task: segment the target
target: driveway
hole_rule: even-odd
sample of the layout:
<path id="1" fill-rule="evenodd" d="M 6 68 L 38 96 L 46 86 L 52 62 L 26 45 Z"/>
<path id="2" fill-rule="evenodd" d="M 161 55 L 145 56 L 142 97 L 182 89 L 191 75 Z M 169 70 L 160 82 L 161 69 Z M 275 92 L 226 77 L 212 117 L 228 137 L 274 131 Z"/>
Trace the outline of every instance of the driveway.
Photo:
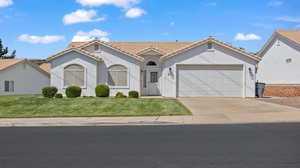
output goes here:
<path id="1" fill-rule="evenodd" d="M 179 98 L 179 102 L 180 101 L 192 112 L 195 117 L 210 117 L 211 119 L 215 118 L 215 120 L 223 120 L 229 122 L 281 122 L 300 121 L 300 109 L 292 107 L 271 103 L 266 102 L 254 99 L 230 98 Z"/>

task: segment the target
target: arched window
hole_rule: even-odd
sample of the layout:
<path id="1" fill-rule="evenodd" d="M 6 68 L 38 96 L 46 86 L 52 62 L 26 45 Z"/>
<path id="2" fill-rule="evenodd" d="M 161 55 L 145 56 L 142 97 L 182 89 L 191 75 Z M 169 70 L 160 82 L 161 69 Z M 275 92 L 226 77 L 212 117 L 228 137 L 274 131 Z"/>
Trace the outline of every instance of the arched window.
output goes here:
<path id="1" fill-rule="evenodd" d="M 108 84 L 111 86 L 127 86 L 128 84 L 128 72 L 126 67 L 121 65 L 115 65 L 111 66 L 108 70 Z"/>
<path id="2" fill-rule="evenodd" d="M 145 65 L 150 66 L 157 66 L 156 62 L 152 61 L 150 61 Z"/>
<path id="3" fill-rule="evenodd" d="M 81 87 L 85 86 L 84 85 L 85 77 L 84 71 L 84 67 L 80 65 L 76 64 L 72 64 L 64 68 L 64 86 L 68 86 L 73 85 Z"/>

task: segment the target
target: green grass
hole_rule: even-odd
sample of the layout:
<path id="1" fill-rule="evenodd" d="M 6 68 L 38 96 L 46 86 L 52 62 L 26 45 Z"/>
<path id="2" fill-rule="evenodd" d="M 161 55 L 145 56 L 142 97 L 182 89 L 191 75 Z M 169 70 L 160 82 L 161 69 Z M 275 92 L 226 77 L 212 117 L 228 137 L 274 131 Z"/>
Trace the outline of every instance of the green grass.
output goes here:
<path id="1" fill-rule="evenodd" d="M 20 95 L 18 96 L 0 96 L 0 118 L 14 118 L 21 117 L 19 118 L 34 117 L 77 117 L 84 116 L 88 117 L 99 116 L 148 116 L 163 115 L 189 115 L 192 113 L 184 107 L 181 103 L 174 99 L 125 99 L 103 98 L 88 98 L 66 99 L 68 98 L 60 99 L 52 99 L 44 98 L 39 95 Z"/>

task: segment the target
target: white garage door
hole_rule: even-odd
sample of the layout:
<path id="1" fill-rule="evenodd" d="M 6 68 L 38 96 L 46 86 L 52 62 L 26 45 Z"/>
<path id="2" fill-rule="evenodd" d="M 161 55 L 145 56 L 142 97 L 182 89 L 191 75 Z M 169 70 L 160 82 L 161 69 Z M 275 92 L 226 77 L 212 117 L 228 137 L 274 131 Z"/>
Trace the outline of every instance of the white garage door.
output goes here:
<path id="1" fill-rule="evenodd" d="M 227 65 L 223 66 L 215 65 L 204 66 L 202 65 L 198 65 L 192 66 L 186 65 L 184 66 L 178 66 L 178 88 L 177 86 L 178 92 L 178 97 L 242 97 L 243 83 L 243 66 Z"/>

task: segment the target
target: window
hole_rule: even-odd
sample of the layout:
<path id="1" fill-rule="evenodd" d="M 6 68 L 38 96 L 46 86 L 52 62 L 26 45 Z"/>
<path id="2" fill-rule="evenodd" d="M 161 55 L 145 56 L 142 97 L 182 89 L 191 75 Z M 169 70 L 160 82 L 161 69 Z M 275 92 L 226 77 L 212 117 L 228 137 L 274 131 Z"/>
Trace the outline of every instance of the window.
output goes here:
<path id="1" fill-rule="evenodd" d="M 66 67 L 65 66 L 64 73 L 64 86 L 66 87 L 72 85 L 78 86 L 83 88 L 85 79 L 84 71 L 84 67 L 80 66 L 82 65 L 72 64 L 74 65 L 70 65 Z"/>
<path id="2" fill-rule="evenodd" d="M 157 66 L 156 62 L 152 61 L 149 61 L 147 64 L 147 66 Z"/>
<path id="3" fill-rule="evenodd" d="M 99 44 L 95 44 L 94 46 L 94 50 L 97 51 L 98 51 L 100 47 L 99 48 Z"/>
<path id="4" fill-rule="evenodd" d="M 212 43 L 210 41 L 207 45 L 207 47 L 209 50 L 214 48 L 212 48 Z"/>
<path id="5" fill-rule="evenodd" d="M 151 72 L 150 75 L 150 82 L 153 83 L 157 83 L 158 81 L 158 72 Z"/>
<path id="6" fill-rule="evenodd" d="M 144 74 L 143 78 L 144 76 L 143 81 L 143 87 L 146 88 L 147 88 L 147 71 L 145 69 Z"/>
<path id="7" fill-rule="evenodd" d="M 291 63 L 292 61 L 291 57 L 290 59 L 289 57 L 287 60 L 286 58 L 286 63 Z"/>
<path id="8" fill-rule="evenodd" d="M 7 92 L 14 92 L 14 81 L 4 81 L 4 86 L 5 84 L 4 91 Z"/>
<path id="9" fill-rule="evenodd" d="M 108 71 L 108 84 L 111 86 L 121 86 L 123 87 L 128 85 L 128 75 L 127 68 L 121 65 L 113 65 L 115 66 L 111 66 Z"/>

